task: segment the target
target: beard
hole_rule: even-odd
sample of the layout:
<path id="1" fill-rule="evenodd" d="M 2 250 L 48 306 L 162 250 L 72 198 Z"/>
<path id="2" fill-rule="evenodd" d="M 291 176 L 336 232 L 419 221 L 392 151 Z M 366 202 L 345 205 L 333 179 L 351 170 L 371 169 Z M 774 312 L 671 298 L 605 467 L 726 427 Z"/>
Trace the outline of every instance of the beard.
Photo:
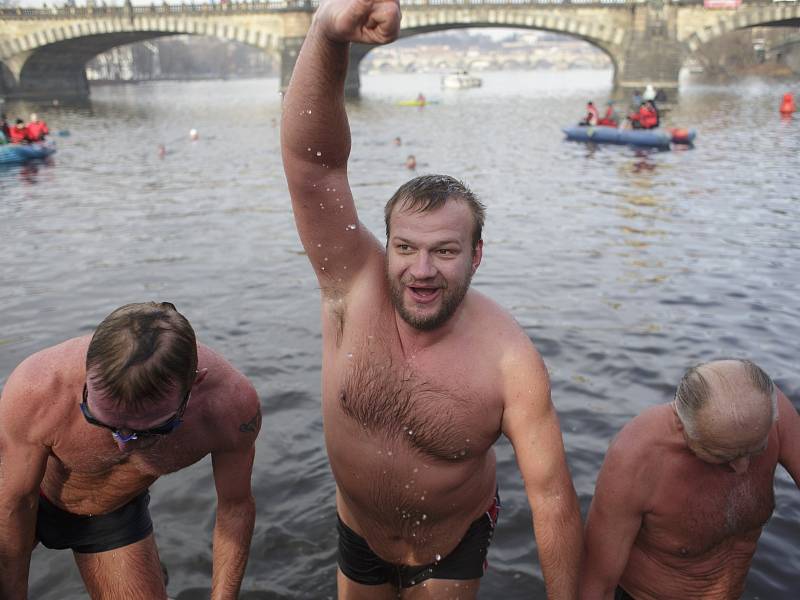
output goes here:
<path id="1" fill-rule="evenodd" d="M 400 316 L 405 322 L 414 328 L 423 331 L 431 331 L 443 325 L 455 312 L 463 300 L 470 285 L 472 277 L 471 265 L 468 266 L 463 278 L 451 286 L 445 279 L 440 283 L 441 299 L 439 310 L 433 314 L 425 315 L 418 314 L 406 307 L 403 297 L 405 287 L 414 283 L 413 277 L 408 283 L 400 280 L 389 279 L 389 283 L 392 303 Z"/>

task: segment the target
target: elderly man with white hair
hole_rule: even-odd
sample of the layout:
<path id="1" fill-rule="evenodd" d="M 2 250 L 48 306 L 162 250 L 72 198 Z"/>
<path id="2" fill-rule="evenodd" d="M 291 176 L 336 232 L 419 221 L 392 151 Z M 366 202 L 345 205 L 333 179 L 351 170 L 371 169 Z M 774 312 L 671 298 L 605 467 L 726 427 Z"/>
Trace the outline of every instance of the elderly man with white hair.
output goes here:
<path id="1" fill-rule="evenodd" d="M 689 369 L 679 383 L 674 402 L 652 407 L 630 421 L 611 443 L 599 476 L 586 526 L 584 566 L 581 585 L 581 600 L 671 600 L 682 598 L 724 600 L 740 598 L 761 531 L 774 509 L 773 481 L 777 464 L 782 464 L 800 487 L 800 417 L 794 406 L 760 367 L 747 360 L 720 360 Z"/>

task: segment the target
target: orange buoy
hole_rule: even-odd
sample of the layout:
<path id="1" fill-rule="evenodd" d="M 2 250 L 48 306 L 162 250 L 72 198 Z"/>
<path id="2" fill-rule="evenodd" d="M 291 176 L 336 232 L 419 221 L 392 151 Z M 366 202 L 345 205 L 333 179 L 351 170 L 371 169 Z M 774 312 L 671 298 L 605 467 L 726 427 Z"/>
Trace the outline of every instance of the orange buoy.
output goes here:
<path id="1" fill-rule="evenodd" d="M 796 110 L 796 108 L 793 96 L 790 92 L 784 94 L 779 110 L 781 114 L 786 115 L 793 114 Z"/>

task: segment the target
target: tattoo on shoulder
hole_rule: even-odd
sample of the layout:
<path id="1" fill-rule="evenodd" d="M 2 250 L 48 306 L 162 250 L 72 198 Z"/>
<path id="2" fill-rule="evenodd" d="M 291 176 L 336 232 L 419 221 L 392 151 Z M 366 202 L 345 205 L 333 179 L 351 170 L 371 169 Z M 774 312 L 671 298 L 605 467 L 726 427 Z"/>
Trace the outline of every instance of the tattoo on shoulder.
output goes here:
<path id="1" fill-rule="evenodd" d="M 261 415 L 258 411 L 253 418 L 247 422 L 243 423 L 239 426 L 239 431 L 245 433 L 251 433 L 256 431 L 260 425 L 261 419 Z"/>

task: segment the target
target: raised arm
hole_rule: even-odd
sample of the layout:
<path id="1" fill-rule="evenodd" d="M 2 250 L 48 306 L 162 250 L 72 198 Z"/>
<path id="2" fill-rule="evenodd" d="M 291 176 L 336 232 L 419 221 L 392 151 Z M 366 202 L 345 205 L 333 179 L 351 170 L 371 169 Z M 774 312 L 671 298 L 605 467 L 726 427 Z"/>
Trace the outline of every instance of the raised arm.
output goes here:
<path id="1" fill-rule="evenodd" d="M 281 131 L 282 154 L 297 227 L 302 242 L 323 289 L 333 287 L 346 290 L 370 257 L 379 256 L 375 239 L 359 223 L 347 176 L 347 162 L 350 151 L 350 132 L 344 105 L 344 88 L 350 42 L 381 44 L 393 41 L 399 33 L 400 15 L 398 0 L 324 0 L 317 11 L 297 61 L 284 103 Z"/>
<path id="2" fill-rule="evenodd" d="M 35 541 L 36 512 L 38 506 L 39 486 L 43 477 L 49 450 L 38 438 L 43 423 L 33 406 L 37 405 L 31 383 L 25 374 L 28 370 L 23 363 L 8 379 L 0 397 L 0 598 L 7 600 L 25 600 L 27 596 L 28 576 L 31 552 Z"/>
<path id="3" fill-rule="evenodd" d="M 260 404 L 255 391 L 246 381 L 237 387 L 236 399 L 230 403 L 232 406 L 220 433 L 224 440 L 222 449 L 211 454 L 217 499 L 216 521 L 213 536 L 213 567 L 211 600 L 235 600 L 238 596 L 248 558 L 255 519 L 255 503 L 251 488 L 251 479 L 255 448 L 255 441 L 260 430 L 261 422 Z"/>
<path id="4" fill-rule="evenodd" d="M 581 579 L 581 600 L 613 600 L 616 588 L 626 568 L 631 549 L 641 527 L 646 501 L 644 490 L 650 488 L 637 482 L 637 473 L 644 463 L 637 463 L 637 457 L 630 452 L 631 445 L 629 432 L 624 429 L 611 444 L 607 453 L 596 484 L 595 493 L 588 513 L 585 534 L 584 556 Z"/>
<path id="5" fill-rule="evenodd" d="M 799 488 L 800 486 L 800 416 L 790 400 L 778 389 L 778 420 L 777 424 L 780 443 L 779 461 L 789 473 Z"/>
<path id="6" fill-rule="evenodd" d="M 582 525 L 577 498 L 567 466 L 558 418 L 551 402 L 549 381 L 544 362 L 526 338 L 519 343 L 519 350 L 513 353 L 504 366 L 505 407 L 503 419 L 503 431 L 513 445 L 533 515 L 533 523 L 540 561 L 549 600 L 576 599 L 582 546 Z"/>

